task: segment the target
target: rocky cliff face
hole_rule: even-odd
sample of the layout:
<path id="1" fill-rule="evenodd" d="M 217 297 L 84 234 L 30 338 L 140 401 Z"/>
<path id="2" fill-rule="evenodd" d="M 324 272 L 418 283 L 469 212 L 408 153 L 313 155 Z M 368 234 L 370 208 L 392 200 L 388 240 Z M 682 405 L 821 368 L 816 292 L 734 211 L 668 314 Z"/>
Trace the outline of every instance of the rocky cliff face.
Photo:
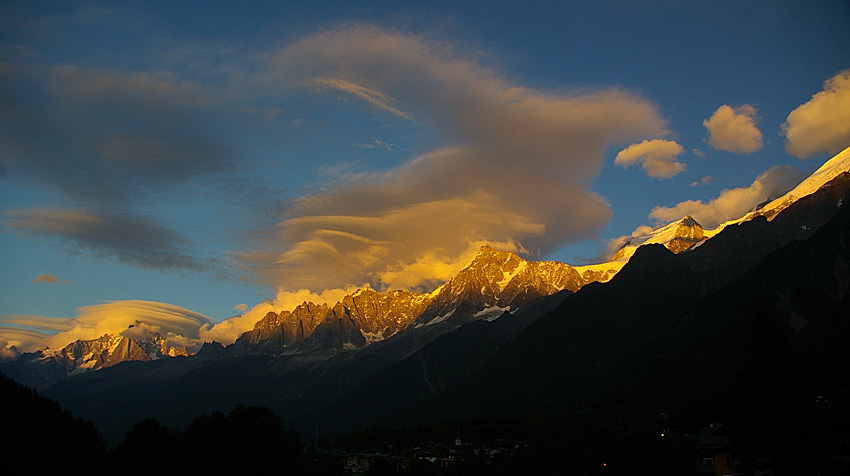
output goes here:
<path id="1" fill-rule="evenodd" d="M 327 317 L 329 310 L 326 304 L 320 305 L 304 302 L 291 311 L 284 310 L 279 313 L 269 312 L 266 316 L 256 323 L 253 329 L 241 335 L 233 345 L 233 349 L 240 353 L 250 353 L 271 354 L 282 353 L 289 349 L 302 343 L 311 336 L 318 325 Z"/>
<path id="2" fill-rule="evenodd" d="M 702 226 L 694 219 L 690 216 L 686 216 L 676 227 L 673 238 L 664 245 L 675 254 L 689 249 L 698 243 L 706 239 Z"/>
<path id="3" fill-rule="evenodd" d="M 433 297 L 427 308 L 417 319 L 416 325 L 427 325 L 446 319 L 456 313 L 469 314 L 478 317 L 488 314 L 500 314 L 501 312 L 515 310 L 534 299 L 566 289 L 573 291 L 577 290 L 586 283 L 575 269 L 564 263 L 548 261 L 538 262 L 529 262 L 510 252 L 496 250 L 488 246 L 483 246 L 472 261 L 447 283 L 431 293 Z"/>
<path id="4" fill-rule="evenodd" d="M 406 291 L 391 291 L 387 293 L 380 293 L 370 289 L 362 289 L 346 297 L 332 307 L 304 302 L 292 311 L 271 312 L 255 324 L 254 328 L 238 338 L 232 350 L 238 353 L 250 353 L 273 354 L 328 350 L 342 350 L 361 347 L 391 336 L 408 326 L 424 309 L 431 300 L 429 295 L 420 295 Z"/>

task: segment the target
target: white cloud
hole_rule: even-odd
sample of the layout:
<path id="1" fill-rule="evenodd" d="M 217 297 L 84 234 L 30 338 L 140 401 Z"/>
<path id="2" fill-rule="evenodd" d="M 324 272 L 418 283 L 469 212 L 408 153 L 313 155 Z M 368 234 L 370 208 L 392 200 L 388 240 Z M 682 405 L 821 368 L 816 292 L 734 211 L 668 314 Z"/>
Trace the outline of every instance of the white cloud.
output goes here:
<path id="1" fill-rule="evenodd" d="M 650 177 L 659 178 L 670 178 L 685 170 L 686 166 L 675 158 L 685 152 L 684 148 L 675 141 L 652 139 L 629 145 L 618 153 L 615 159 L 615 164 L 628 168 L 633 165 L 640 164 Z"/>
<path id="2" fill-rule="evenodd" d="M 693 217 L 706 229 L 712 229 L 727 221 L 741 217 L 753 209 L 758 205 L 770 199 L 774 199 L 786 193 L 801 182 L 807 175 L 790 166 L 775 166 L 763 173 L 750 186 L 731 189 L 724 189 L 717 198 L 704 203 L 700 200 L 690 200 L 682 202 L 672 207 L 655 207 L 650 214 L 650 218 L 662 223 L 668 223 L 689 215 Z"/>
<path id="3" fill-rule="evenodd" d="M 722 105 L 714 112 L 710 118 L 703 121 L 703 125 L 709 132 L 708 144 L 716 149 L 735 153 L 746 154 L 759 150 L 762 146 L 762 134 L 756 125 L 756 111 L 753 106 L 747 104 L 734 108 L 728 105 Z"/>
<path id="4" fill-rule="evenodd" d="M 836 154 L 850 145 L 850 70 L 846 70 L 825 81 L 823 91 L 813 95 L 812 99 L 793 110 L 782 127 L 782 132 L 786 139 L 785 150 L 791 155 L 804 159 L 823 151 L 831 155 Z"/>

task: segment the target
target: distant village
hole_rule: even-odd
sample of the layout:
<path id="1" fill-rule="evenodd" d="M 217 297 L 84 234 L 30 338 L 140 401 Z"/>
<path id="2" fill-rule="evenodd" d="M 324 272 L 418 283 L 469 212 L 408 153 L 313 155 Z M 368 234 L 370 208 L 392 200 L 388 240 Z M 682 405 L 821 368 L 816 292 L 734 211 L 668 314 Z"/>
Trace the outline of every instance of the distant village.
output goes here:
<path id="1" fill-rule="evenodd" d="M 548 455 L 543 455 L 527 441 L 493 440 L 486 444 L 462 440 L 460 428 L 454 441 L 430 441 L 421 445 L 405 448 L 388 445 L 359 452 L 349 452 L 344 449 L 320 447 L 318 439 L 301 453 L 308 467 L 323 468 L 331 474 L 387 474 L 391 475 L 420 474 L 446 475 L 501 474 L 537 474 L 533 469 L 543 470 L 540 474 L 559 474 L 559 470 L 535 460 L 541 458 L 549 461 Z M 728 428 L 721 423 L 713 423 L 702 428 L 696 433 L 682 433 L 671 429 L 659 431 L 657 438 L 676 440 L 687 448 L 687 474 L 703 476 L 777 476 L 785 474 L 816 475 L 850 475 L 850 425 L 836 421 L 812 421 L 809 430 L 810 448 L 799 448 L 795 455 L 760 454 L 749 448 L 745 449 L 729 435 Z M 632 474 L 627 470 L 605 461 L 600 461 L 585 474 Z"/>

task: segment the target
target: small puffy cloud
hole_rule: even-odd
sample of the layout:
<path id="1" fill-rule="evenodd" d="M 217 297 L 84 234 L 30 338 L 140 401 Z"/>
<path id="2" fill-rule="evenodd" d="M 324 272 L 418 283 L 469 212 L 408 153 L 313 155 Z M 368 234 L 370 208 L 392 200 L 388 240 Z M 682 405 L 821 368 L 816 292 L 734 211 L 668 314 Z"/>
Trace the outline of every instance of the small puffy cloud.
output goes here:
<path id="1" fill-rule="evenodd" d="M 762 146 L 762 134 L 756 125 L 756 111 L 753 106 L 747 104 L 734 108 L 728 105 L 722 105 L 714 112 L 710 118 L 703 121 L 703 125 L 709 132 L 708 144 L 716 149 L 735 153 L 746 154 L 759 150 Z"/>
<path id="2" fill-rule="evenodd" d="M 684 152 L 684 148 L 676 141 L 654 139 L 632 144 L 619 152 L 615 159 L 615 163 L 625 168 L 639 164 L 646 171 L 648 176 L 656 178 L 670 178 L 685 170 L 686 165 L 675 159 Z"/>
<path id="3" fill-rule="evenodd" d="M 35 283 L 44 283 L 66 285 L 76 285 L 73 281 L 66 279 L 62 279 L 57 277 L 50 274 L 38 274 L 34 280 Z"/>
<path id="4" fill-rule="evenodd" d="M 244 303 L 242 303 L 234 306 L 234 309 L 242 312 L 246 311 L 248 309 L 248 305 Z"/>
<path id="5" fill-rule="evenodd" d="M 690 200 L 682 202 L 672 207 L 655 207 L 650 214 L 650 218 L 662 223 L 668 223 L 689 215 L 696 219 L 705 229 L 712 229 L 727 221 L 739 218 L 752 210 L 758 205 L 768 200 L 778 198 L 793 188 L 806 178 L 805 174 L 793 167 L 787 166 L 776 166 L 763 173 L 750 186 L 731 189 L 724 189 L 717 198 L 705 203 L 700 200 Z"/>
<path id="6" fill-rule="evenodd" d="M 836 154 L 850 145 L 850 70 L 846 70 L 825 81 L 823 91 L 817 93 L 809 101 L 793 110 L 782 127 L 782 132 L 786 139 L 785 149 L 790 155 L 803 159 L 810 157 L 820 152 Z"/>
<path id="7" fill-rule="evenodd" d="M 279 313 L 283 311 L 291 311 L 300 304 L 304 302 L 311 302 L 318 305 L 325 304 L 331 306 L 342 300 L 346 295 L 355 292 L 358 288 L 353 286 L 343 289 L 329 289 L 320 293 L 316 293 L 306 289 L 301 289 L 297 291 L 278 291 L 275 297 L 263 301 L 241 315 L 230 318 L 216 324 L 208 323 L 201 328 L 199 333 L 201 341 L 215 341 L 225 345 L 233 343 L 241 334 L 252 329 L 257 322 L 270 312 Z"/>
<path id="8" fill-rule="evenodd" d="M 703 177 L 700 181 L 695 181 L 690 184 L 692 187 L 703 186 L 710 184 L 711 182 L 715 180 L 715 178 L 710 176 L 705 176 L 707 177 Z"/>

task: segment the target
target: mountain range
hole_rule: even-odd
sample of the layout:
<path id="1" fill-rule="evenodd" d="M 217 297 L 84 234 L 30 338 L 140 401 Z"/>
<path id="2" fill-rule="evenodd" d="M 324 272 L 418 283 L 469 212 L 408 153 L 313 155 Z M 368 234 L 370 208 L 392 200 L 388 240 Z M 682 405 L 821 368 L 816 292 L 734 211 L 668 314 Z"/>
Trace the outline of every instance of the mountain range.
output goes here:
<path id="1" fill-rule="evenodd" d="M 196 354 L 166 358 L 171 349 L 118 336 L 74 343 L 57 353 L 41 351 L 1 365 L 4 373 L 38 388 L 96 425 L 113 442 L 137 421 L 152 415 L 171 425 L 183 425 L 201 413 L 232 408 L 233 404 L 266 405 L 282 415 L 284 422 L 308 433 L 318 425 L 331 434 L 377 425 L 404 425 L 464 418 L 489 419 L 525 412 L 601 412 L 606 415 L 662 415 L 697 424 L 716 418 L 732 419 L 747 410 L 769 422 L 781 408 L 802 408 L 802 401 L 829 393 L 835 402 L 844 402 L 850 383 L 839 368 L 849 355 L 844 345 L 850 328 L 845 318 L 850 284 L 850 196 L 850 148 L 837 155 L 792 191 L 739 218 L 707 231 L 690 216 L 630 241 L 606 264 L 577 267 L 555 262 L 529 262 L 512 253 L 485 247 L 454 278 L 430 293 L 357 291 L 332 306 L 304 302 L 295 309 L 269 313 L 229 347 L 209 342 Z"/>

